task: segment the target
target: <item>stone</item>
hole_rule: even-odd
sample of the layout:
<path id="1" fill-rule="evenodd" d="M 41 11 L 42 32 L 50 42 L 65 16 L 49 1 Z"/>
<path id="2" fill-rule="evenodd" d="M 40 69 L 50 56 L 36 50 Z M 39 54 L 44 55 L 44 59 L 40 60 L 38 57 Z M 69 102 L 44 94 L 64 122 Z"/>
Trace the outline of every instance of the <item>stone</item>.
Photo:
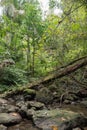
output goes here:
<path id="1" fill-rule="evenodd" d="M 16 106 L 8 104 L 4 104 L 0 105 L 0 113 L 7 112 L 16 112 L 17 108 Z"/>
<path id="2" fill-rule="evenodd" d="M 18 109 L 18 107 L 11 105 L 9 105 L 7 109 L 8 109 L 8 112 L 16 112 Z"/>
<path id="3" fill-rule="evenodd" d="M 82 130 L 79 128 L 75 128 L 72 130 Z"/>
<path id="4" fill-rule="evenodd" d="M 45 107 L 44 103 L 39 102 L 35 101 L 30 101 L 26 102 L 28 108 L 34 107 L 35 108 L 39 110 L 42 109 L 46 108 Z"/>
<path id="5" fill-rule="evenodd" d="M 23 105 L 20 110 L 21 110 L 22 113 L 27 113 L 27 109 L 28 110 L 26 106 L 24 105 Z"/>
<path id="6" fill-rule="evenodd" d="M 49 104 L 49 103 L 53 102 L 53 97 L 52 93 L 48 88 L 44 87 L 45 88 L 41 88 L 40 91 L 37 91 L 36 96 L 36 101 L 41 102 L 45 104 Z"/>
<path id="7" fill-rule="evenodd" d="M 63 103 L 66 104 L 70 104 L 71 102 L 69 100 L 65 99 Z"/>
<path id="8" fill-rule="evenodd" d="M 22 119 L 20 115 L 19 114 L 14 112 L 15 113 L 0 113 L 0 124 L 5 124 L 6 125 L 11 124 L 9 125 L 19 123 Z"/>
<path id="9" fill-rule="evenodd" d="M 87 107 L 87 100 L 83 100 L 85 101 L 81 101 L 80 104 L 85 105 L 83 106 Z"/>
<path id="10" fill-rule="evenodd" d="M 0 126 L 0 130 L 7 130 L 7 127 L 1 124 Z"/>
<path id="11" fill-rule="evenodd" d="M 14 95 L 14 100 L 18 102 L 24 101 L 24 96 L 22 95 Z"/>
<path id="12" fill-rule="evenodd" d="M 28 110 L 26 106 L 24 104 L 18 111 L 24 119 L 26 116 L 26 114 Z"/>
<path id="13" fill-rule="evenodd" d="M 74 112 L 62 109 L 55 109 L 53 110 L 42 110 L 36 111 L 33 115 L 33 121 L 35 125 L 39 128 L 43 130 L 52 130 L 52 126 L 56 126 L 59 130 L 73 130 L 71 129 L 78 127 L 76 126 L 81 127 L 83 124 L 83 126 L 87 126 L 87 118 L 82 115 L 79 113 Z"/>
<path id="14" fill-rule="evenodd" d="M 3 104 L 7 104 L 8 102 L 8 101 L 2 98 L 0 98 L 0 105 Z"/>
<path id="15" fill-rule="evenodd" d="M 17 101 L 16 104 L 16 106 L 20 108 L 24 105 L 25 105 L 25 102 L 23 101 Z"/>
<path id="16" fill-rule="evenodd" d="M 26 114 L 29 120 L 30 119 L 31 119 L 35 112 L 35 110 L 33 109 L 28 109 L 27 113 Z"/>
<path id="17" fill-rule="evenodd" d="M 36 95 L 36 91 L 32 89 L 26 89 L 22 92 L 24 92 L 24 99 L 25 101 L 29 101 L 34 99 Z"/>

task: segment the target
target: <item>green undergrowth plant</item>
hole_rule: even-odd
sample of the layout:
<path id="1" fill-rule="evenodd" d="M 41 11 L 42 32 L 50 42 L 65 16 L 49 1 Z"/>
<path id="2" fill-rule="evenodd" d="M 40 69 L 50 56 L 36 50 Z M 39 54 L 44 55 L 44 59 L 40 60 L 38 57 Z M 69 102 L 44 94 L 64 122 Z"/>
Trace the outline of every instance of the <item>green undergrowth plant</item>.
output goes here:
<path id="1" fill-rule="evenodd" d="M 5 91 L 11 89 L 11 87 L 15 86 L 19 87 L 17 86 L 23 85 L 27 83 L 28 83 L 27 76 L 26 78 L 25 71 L 22 70 L 17 68 L 14 66 L 11 67 L 7 67 L 0 69 L 0 73 L 1 71 L 0 76 L 0 91 Z"/>

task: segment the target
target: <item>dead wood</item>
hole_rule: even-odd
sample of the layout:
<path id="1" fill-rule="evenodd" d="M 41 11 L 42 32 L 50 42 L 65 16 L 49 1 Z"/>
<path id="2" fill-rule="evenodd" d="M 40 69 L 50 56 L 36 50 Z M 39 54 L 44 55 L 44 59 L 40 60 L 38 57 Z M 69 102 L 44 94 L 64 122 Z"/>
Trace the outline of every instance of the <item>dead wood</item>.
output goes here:
<path id="1" fill-rule="evenodd" d="M 37 89 L 37 86 L 41 85 L 39 84 L 43 84 L 43 85 L 53 81 L 54 80 L 58 78 L 60 78 L 64 76 L 68 75 L 76 71 L 76 70 L 81 68 L 82 67 L 87 65 L 87 56 L 83 57 L 72 62 L 67 65 L 60 68 L 55 71 L 51 74 L 47 76 L 44 78 L 43 79 L 31 84 L 28 84 L 27 86 L 17 90 L 11 91 L 13 92 L 8 92 L 8 95 L 12 93 L 12 94 L 16 94 L 14 93 L 18 92 L 16 93 L 20 92 L 18 93 L 22 92 L 25 88 L 28 88 Z"/>

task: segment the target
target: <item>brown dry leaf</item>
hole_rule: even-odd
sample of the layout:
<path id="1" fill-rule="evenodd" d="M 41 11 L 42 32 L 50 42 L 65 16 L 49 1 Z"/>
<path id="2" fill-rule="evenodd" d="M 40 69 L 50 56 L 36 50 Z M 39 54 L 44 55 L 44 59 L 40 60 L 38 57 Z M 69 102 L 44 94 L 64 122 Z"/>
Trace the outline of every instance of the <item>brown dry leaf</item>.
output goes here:
<path id="1" fill-rule="evenodd" d="M 58 127 L 56 126 L 52 126 L 52 130 L 58 130 Z"/>

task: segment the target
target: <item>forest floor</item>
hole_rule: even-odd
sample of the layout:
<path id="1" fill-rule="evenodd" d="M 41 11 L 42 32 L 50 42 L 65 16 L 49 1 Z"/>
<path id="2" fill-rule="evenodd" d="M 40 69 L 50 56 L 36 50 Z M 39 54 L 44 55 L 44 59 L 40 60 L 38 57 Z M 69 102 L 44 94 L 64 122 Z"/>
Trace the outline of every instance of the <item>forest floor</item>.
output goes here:
<path id="1" fill-rule="evenodd" d="M 29 84 L 26 86 L 17 88 L 16 90 L 11 90 L 0 95 L 0 102 L 1 106 L 0 109 L 0 113 L 10 114 L 14 115 L 11 117 L 10 116 L 12 115 L 3 115 L 5 116 L 9 116 L 10 120 L 10 122 L 6 121 L 7 120 L 3 121 L 0 117 L 1 122 L 0 124 L 1 124 L 8 130 L 13 130 L 11 129 L 17 130 L 15 129 L 23 130 L 27 129 L 25 130 L 40 130 L 38 129 L 49 130 L 87 130 L 87 91 L 86 78 L 83 73 L 84 71 L 85 73 L 85 69 L 84 67 L 83 71 L 78 71 L 73 74 L 63 77 L 59 79 L 56 79 L 44 84 L 39 84 L 35 83 Z M 70 121 L 67 127 L 66 122 L 68 121 L 67 117 L 69 117 Z M 17 118 L 18 122 L 15 122 L 14 116 L 18 117 Z M 75 115 L 75 119 L 73 121 L 74 116 L 77 112 L 77 119 Z M 55 115 L 55 113 L 57 117 L 58 116 L 56 121 Z M 21 119 L 18 114 L 22 117 L 22 122 Z M 34 125 L 33 125 L 31 121 L 33 121 Z M 47 125 L 47 121 L 48 123 L 50 125 Z M 56 129 L 57 124 L 59 125 L 58 126 Z M 29 87 L 29 86 L 33 86 L 34 87 Z M 71 115 L 73 115 L 73 119 L 72 117 Z M 41 126 L 38 124 L 42 124 Z M 47 116 L 50 115 L 50 117 Z M 8 118 L 6 117 L 5 117 L 6 119 Z M 61 119 L 59 118 L 60 116 L 61 118 Z M 40 121 L 39 122 L 39 123 L 36 122 Z M 61 122 L 59 124 L 57 123 Z M 13 125 L 16 124 L 17 123 L 17 125 Z M 1 126 L 0 126 L 1 128 L 3 127 Z M 42 115 L 45 114 L 44 116 Z M 82 126 L 80 125 L 83 124 Z M 52 127 L 49 126 L 51 125 Z M 19 120 L 20 118 L 20 122 Z M 61 125 L 62 123 L 62 127 Z M 26 124 L 26 128 L 25 126 Z"/>

